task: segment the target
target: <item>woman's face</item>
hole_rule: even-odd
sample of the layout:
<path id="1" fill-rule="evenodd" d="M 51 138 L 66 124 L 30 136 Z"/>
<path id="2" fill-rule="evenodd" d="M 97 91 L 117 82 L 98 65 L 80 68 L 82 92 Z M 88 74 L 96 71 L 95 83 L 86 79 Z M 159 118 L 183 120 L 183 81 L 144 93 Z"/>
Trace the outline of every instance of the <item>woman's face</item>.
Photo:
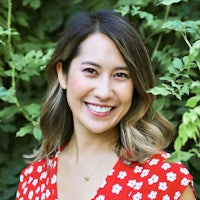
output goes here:
<path id="1" fill-rule="evenodd" d="M 57 66 L 58 77 L 61 85 L 66 91 L 67 100 L 73 114 L 74 128 L 75 132 L 78 131 L 82 132 L 85 131 L 89 133 L 96 134 L 116 131 L 117 126 L 120 121 L 128 111 L 131 105 L 134 90 L 133 81 L 127 66 L 122 56 L 112 40 L 106 35 L 99 33 L 95 33 L 86 38 L 81 44 L 79 54 L 72 60 L 67 77 L 62 72 L 62 67 L 60 63 Z"/>

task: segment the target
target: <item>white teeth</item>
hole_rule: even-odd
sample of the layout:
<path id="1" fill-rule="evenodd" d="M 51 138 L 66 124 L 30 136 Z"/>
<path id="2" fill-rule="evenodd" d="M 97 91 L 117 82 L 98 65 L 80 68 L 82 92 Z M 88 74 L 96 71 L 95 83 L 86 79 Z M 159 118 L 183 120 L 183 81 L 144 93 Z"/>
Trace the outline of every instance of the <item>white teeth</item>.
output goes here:
<path id="1" fill-rule="evenodd" d="M 104 113 L 108 112 L 113 108 L 111 107 L 102 107 L 90 104 L 88 104 L 89 108 L 94 111 L 100 113 Z"/>

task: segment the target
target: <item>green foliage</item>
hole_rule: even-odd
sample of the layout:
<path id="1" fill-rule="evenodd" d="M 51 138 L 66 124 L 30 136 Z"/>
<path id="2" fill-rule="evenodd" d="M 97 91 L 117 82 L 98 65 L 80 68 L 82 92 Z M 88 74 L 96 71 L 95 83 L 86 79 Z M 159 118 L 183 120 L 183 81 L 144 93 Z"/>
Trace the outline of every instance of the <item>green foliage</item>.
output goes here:
<path id="1" fill-rule="evenodd" d="M 139 29 L 142 34 L 146 44 L 150 49 L 153 66 L 157 74 L 158 79 L 156 87 L 153 88 L 146 92 L 150 92 L 158 97 L 153 109 L 156 111 L 161 111 L 167 118 L 173 122 L 177 130 L 177 135 L 175 139 L 171 161 L 183 160 L 195 177 L 195 184 L 197 191 L 200 191 L 200 180 L 199 176 L 200 172 L 200 166 L 196 163 L 200 163 L 200 75 L 200 22 L 197 8 L 200 8 L 200 1 L 162 0 L 152 1 L 148 0 L 135 2 L 131 1 L 119 0 L 115 10 L 130 18 Z M 199 199 L 200 197 L 200 192 L 197 192 Z"/>
<path id="2" fill-rule="evenodd" d="M 96 10 L 102 8 L 108 8 L 115 9 L 123 15 L 126 15 L 138 28 L 143 37 L 151 55 L 153 66 L 158 78 L 156 87 L 148 91 L 158 96 L 154 109 L 162 112 L 167 118 L 173 122 L 177 130 L 177 134 L 172 151 L 172 160 L 182 159 L 186 165 L 194 176 L 197 193 L 200 196 L 200 142 L 199 138 L 200 120 L 200 82 L 199 78 L 200 64 L 200 22 L 199 18 L 200 0 L 140 0 L 136 1 L 130 0 L 107 1 L 97 0 L 92 1 L 88 0 L 57 0 L 53 1 L 31 0 L 14 1 L 8 0 L 0 0 L 0 7 L 0 117 L 0 166 L 1 170 L 0 175 L 0 196 L 2 200 L 8 200 L 15 199 L 15 194 L 19 178 L 19 174 L 21 170 L 25 165 L 21 154 L 30 153 L 34 146 L 40 142 L 42 136 L 39 126 L 39 118 L 40 108 L 46 89 L 46 84 L 44 72 L 44 68 L 50 57 L 54 48 L 54 41 L 58 39 L 58 34 L 62 31 L 66 24 L 68 19 L 75 13 L 84 10 Z"/>

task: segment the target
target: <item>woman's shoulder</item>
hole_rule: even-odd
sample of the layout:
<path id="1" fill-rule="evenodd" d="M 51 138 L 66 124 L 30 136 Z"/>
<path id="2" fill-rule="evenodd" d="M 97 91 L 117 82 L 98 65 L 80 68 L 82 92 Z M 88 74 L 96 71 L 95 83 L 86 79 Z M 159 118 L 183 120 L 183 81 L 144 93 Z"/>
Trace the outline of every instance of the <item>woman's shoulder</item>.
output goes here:
<path id="1" fill-rule="evenodd" d="M 44 192 L 47 191 L 47 187 L 48 189 L 48 194 L 50 193 L 49 191 L 52 190 L 56 190 L 54 186 L 56 183 L 56 171 L 57 161 L 56 157 L 54 157 L 50 159 L 43 159 L 36 161 L 33 162 L 27 166 L 23 169 L 20 175 L 20 180 L 17 193 L 17 199 L 20 199 L 21 196 L 26 197 L 30 196 L 31 198 L 28 199 L 33 199 L 33 196 L 36 200 L 36 196 L 39 200 L 39 196 L 46 195 L 48 195 Z"/>
<path id="2" fill-rule="evenodd" d="M 49 171 L 55 168 L 56 168 L 57 164 L 57 160 L 55 156 L 51 158 L 50 159 L 46 158 L 38 160 L 39 161 L 34 161 L 28 165 L 22 170 L 21 175 L 22 176 L 24 177 L 29 176 L 27 177 L 33 176 L 31 177 L 46 176 L 43 174 L 47 174 L 48 172 Z"/>
<path id="3" fill-rule="evenodd" d="M 193 178 L 185 166 L 180 162 L 169 162 L 170 154 L 163 152 L 162 153 L 154 155 L 147 160 L 146 162 L 142 163 L 135 162 L 131 162 L 120 160 L 116 166 L 113 170 L 104 187 L 111 188 L 110 190 L 118 193 L 122 190 L 132 199 L 179 199 L 189 184 L 193 187 Z M 117 188 L 117 191 L 114 190 Z"/>
<path id="4" fill-rule="evenodd" d="M 161 179 L 163 176 L 161 175 L 171 173 L 169 174 L 175 173 L 178 175 L 188 176 L 192 178 L 188 170 L 184 165 L 182 162 L 178 161 L 179 162 L 174 162 L 170 161 L 170 159 L 171 155 L 169 153 L 165 152 L 161 152 L 161 153 L 156 154 L 147 159 L 144 163 L 134 162 L 122 161 L 122 163 L 123 163 L 121 167 L 124 165 L 128 166 L 125 168 L 131 172 L 130 175 L 131 175 L 133 171 L 134 174 L 138 174 L 141 177 L 146 176 L 150 174 L 157 174 L 161 176 Z"/>
<path id="5" fill-rule="evenodd" d="M 47 171 L 47 165 L 48 167 L 47 160 L 45 159 L 40 159 L 42 160 L 34 161 L 29 164 L 22 170 L 21 175 L 22 176 L 26 177 L 27 176 L 36 176 L 42 173 L 43 172 Z"/>
<path id="6" fill-rule="evenodd" d="M 136 178 L 137 183 L 138 182 L 142 182 L 142 184 L 146 186 L 145 193 L 148 189 L 150 193 L 153 191 L 156 193 L 161 195 L 162 193 L 175 198 L 180 197 L 188 185 L 192 186 L 193 188 L 193 178 L 189 171 L 188 170 L 184 165 L 183 163 L 179 162 L 171 162 L 169 159 L 171 154 L 163 152 L 150 157 L 145 163 L 142 164 L 136 163 L 133 164 L 133 170 L 132 177 Z"/>
<path id="7" fill-rule="evenodd" d="M 170 154 L 165 152 L 161 152 L 161 153 L 153 155 L 154 156 L 150 157 L 147 161 L 142 164 L 136 163 L 133 164 L 133 168 L 134 173 L 139 174 L 140 174 L 141 177 L 148 174 L 147 178 L 148 177 L 151 176 L 158 177 L 158 178 L 161 182 L 162 180 L 165 181 L 173 182 L 176 180 L 182 180 L 182 182 L 183 184 L 188 184 L 192 179 L 192 177 L 188 170 L 184 165 L 183 163 L 179 161 L 177 162 L 171 162 L 170 159 L 171 155 Z"/>
<path id="8" fill-rule="evenodd" d="M 171 162 L 170 159 L 170 154 L 165 152 L 161 152 L 152 156 L 147 160 L 143 163 L 134 162 L 122 161 L 117 170 L 118 171 L 124 171 L 124 169 L 129 177 L 129 178 L 133 178 L 139 180 L 137 181 L 147 182 L 151 185 L 153 184 L 152 181 L 156 183 L 163 182 L 176 183 L 180 183 L 184 185 L 188 185 L 192 181 L 193 177 L 192 176 L 188 170 L 184 165 L 182 162 Z"/>
<path id="9" fill-rule="evenodd" d="M 143 167 L 146 168 L 154 170 L 152 171 L 156 170 L 156 173 L 161 175 L 164 174 L 170 177 L 170 175 L 174 174 L 175 177 L 175 174 L 181 176 L 181 175 L 185 177 L 186 176 L 190 177 L 191 176 L 188 170 L 184 165 L 183 163 L 179 161 L 175 162 L 170 161 L 171 156 L 170 154 L 165 152 L 161 152 L 160 154 L 156 154 L 148 159 L 144 164 Z"/>
<path id="10" fill-rule="evenodd" d="M 57 162 L 58 154 L 59 154 L 61 150 L 58 150 L 56 153 L 49 158 L 43 158 L 36 161 L 31 162 L 31 163 L 24 168 L 21 173 L 21 175 L 25 176 L 29 176 L 31 175 L 35 176 L 40 175 L 43 173 L 46 173 L 51 170 L 56 168 L 57 164 Z"/>

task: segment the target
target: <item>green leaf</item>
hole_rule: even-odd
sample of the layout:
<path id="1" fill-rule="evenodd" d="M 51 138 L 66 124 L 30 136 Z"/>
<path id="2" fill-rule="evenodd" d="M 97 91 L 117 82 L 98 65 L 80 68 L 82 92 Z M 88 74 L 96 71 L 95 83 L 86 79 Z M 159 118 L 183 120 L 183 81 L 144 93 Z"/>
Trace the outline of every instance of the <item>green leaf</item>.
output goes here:
<path id="1" fill-rule="evenodd" d="M 40 113 L 40 105 L 34 103 L 30 103 L 32 104 L 24 106 L 23 107 L 31 117 L 31 118 L 35 119 L 33 118 L 38 118 Z"/>
<path id="2" fill-rule="evenodd" d="M 4 88 L 6 87 L 0 86 L 0 98 L 6 96 L 7 90 Z"/>
<path id="3" fill-rule="evenodd" d="M 181 161 L 188 161 L 194 154 L 189 152 L 181 151 L 180 157 Z"/>
<path id="4" fill-rule="evenodd" d="M 40 7 L 41 3 L 41 1 L 39 0 L 23 0 L 23 5 L 30 5 L 32 8 L 37 9 Z"/>
<path id="5" fill-rule="evenodd" d="M 25 27 L 29 27 L 27 16 L 27 13 L 21 11 L 17 12 L 16 19 L 16 20 L 21 26 Z"/>
<path id="6" fill-rule="evenodd" d="M 117 6 L 121 6 L 125 5 L 129 6 L 133 5 L 146 6 L 149 4 L 149 0 L 142 0 L 138 1 L 128 0 L 118 0 L 117 2 Z"/>
<path id="7" fill-rule="evenodd" d="M 179 72 L 179 70 L 173 66 L 170 66 L 168 69 L 171 74 L 177 75 Z M 165 77 L 167 81 L 168 78 L 173 80 L 173 81 L 175 80 L 171 77 Z M 161 78 L 163 77 L 161 77 L 160 80 L 163 80 Z"/>
<path id="8" fill-rule="evenodd" d="M 0 35 L 17 35 L 20 34 L 12 29 L 8 29 L 4 30 L 0 25 Z"/>
<path id="9" fill-rule="evenodd" d="M 200 100 L 200 95 L 196 95 L 198 96 L 194 96 L 188 99 L 186 103 L 186 106 L 193 108 L 196 107 L 197 104 Z"/>
<path id="10" fill-rule="evenodd" d="M 189 85 L 188 83 L 184 83 L 183 87 L 181 88 L 182 94 L 186 94 L 189 95 L 190 94 L 190 90 Z"/>
<path id="11" fill-rule="evenodd" d="M 140 6 L 132 6 L 132 8 L 131 12 L 132 16 L 139 15 L 140 18 L 142 19 L 146 19 L 146 21 L 147 21 L 149 25 L 153 23 L 152 22 L 154 18 L 154 16 L 152 14 L 145 11 L 140 10 Z"/>
<path id="12" fill-rule="evenodd" d="M 155 87 L 147 91 L 148 92 L 150 92 L 154 95 L 159 95 L 166 96 L 171 94 L 172 93 L 168 90 L 166 88 L 157 86 L 158 87 Z"/>
<path id="13" fill-rule="evenodd" d="M 190 122 L 194 123 L 195 119 L 197 119 L 198 115 L 197 117 L 197 113 L 192 110 L 189 111 L 191 112 L 185 112 L 183 116 L 183 123 L 185 124 L 189 124 Z"/>
<path id="14" fill-rule="evenodd" d="M 186 21 L 183 22 L 183 23 L 186 29 L 186 33 L 187 32 L 191 34 L 195 34 L 199 35 L 200 33 L 200 28 L 199 30 L 200 22 L 199 20 L 194 21 L 193 19 L 193 21 L 189 20 Z"/>
<path id="15" fill-rule="evenodd" d="M 183 64 L 181 60 L 182 59 L 176 58 L 174 58 L 173 62 L 173 66 L 178 69 L 181 70 L 183 69 Z"/>
<path id="16" fill-rule="evenodd" d="M 30 80 L 30 76 L 28 74 L 24 73 L 23 74 L 19 74 L 21 75 L 19 76 L 21 80 L 29 82 L 28 81 Z"/>
<path id="17" fill-rule="evenodd" d="M 168 29 L 177 31 L 183 33 L 181 32 L 185 32 L 185 28 L 183 26 L 181 21 L 177 20 L 169 20 L 163 24 L 162 28 L 164 29 Z"/>
<path id="18" fill-rule="evenodd" d="M 130 6 L 126 5 L 125 6 L 121 6 L 117 9 L 114 11 L 118 12 L 123 16 L 127 15 L 128 14 L 130 10 Z"/>
<path id="19" fill-rule="evenodd" d="M 182 147 L 188 140 L 188 139 L 192 138 L 196 143 L 197 141 L 197 137 L 199 137 L 200 120 L 199 115 L 200 117 L 200 106 L 193 108 L 183 114 L 183 118 L 182 122 L 179 126 L 179 134 L 176 140 L 180 140 L 182 144 L 181 143 Z M 178 144 L 177 147 L 179 147 Z"/>
<path id="20" fill-rule="evenodd" d="M 8 106 L 4 108 L 1 110 L 0 111 L 0 118 L 3 118 L 5 121 L 5 119 L 9 119 L 13 117 L 15 114 L 19 112 L 18 106 L 17 108 L 15 105 L 10 105 L 12 106 Z"/>
<path id="21" fill-rule="evenodd" d="M 177 147 L 181 149 L 181 147 L 185 145 L 185 144 L 188 140 L 189 139 L 188 134 L 188 132 L 189 134 L 191 130 L 189 129 L 188 128 L 187 124 L 182 124 L 184 123 L 180 124 L 178 131 L 179 134 L 177 138 L 176 137 L 177 142 L 180 142 L 181 140 L 181 143 L 177 144 Z M 177 151 L 176 146 L 176 141 L 175 144 L 175 148 Z M 181 146 L 178 146 L 179 145 Z"/>
<path id="22" fill-rule="evenodd" d="M 177 137 L 174 143 L 174 148 L 176 151 L 180 151 L 183 144 L 183 143 L 180 137 Z"/>
<path id="23" fill-rule="evenodd" d="M 189 152 L 183 151 L 179 151 L 181 152 L 173 152 L 170 157 L 169 160 L 169 161 L 173 162 L 184 161 L 188 161 L 193 155 L 194 157 L 194 154 Z"/>
<path id="24" fill-rule="evenodd" d="M 4 71 L 5 75 L 9 76 L 7 77 L 12 77 L 12 70 L 10 69 L 11 70 L 6 70 Z"/>
<path id="25" fill-rule="evenodd" d="M 200 22 L 200 21 L 181 21 L 177 19 L 171 19 L 173 20 L 169 20 L 164 23 L 162 27 L 164 29 L 169 29 L 174 30 L 183 34 L 182 35 L 186 40 L 187 38 L 185 37 L 185 33 L 189 33 L 191 35 L 197 34 L 198 36 L 200 33 L 200 28 L 199 30 Z M 198 37 L 197 37 L 198 39 L 200 38 Z"/>
<path id="26" fill-rule="evenodd" d="M 19 129 L 21 130 L 17 131 L 16 136 L 18 137 L 22 137 L 26 135 L 27 134 L 31 133 L 32 132 L 34 127 L 33 126 L 32 124 L 28 124 L 23 127 Z"/>
<path id="27" fill-rule="evenodd" d="M 158 99 L 154 102 L 153 109 L 155 112 L 162 110 L 164 106 L 165 102 L 165 98 L 160 98 Z"/>
<path id="28" fill-rule="evenodd" d="M 183 0 L 163 0 L 159 3 L 165 5 L 172 5 L 172 4 L 181 2 Z"/>
<path id="29" fill-rule="evenodd" d="M 14 88 L 11 88 L 7 90 L 3 87 L 0 87 L 0 99 L 1 99 L 6 102 L 12 103 L 16 103 L 17 100 L 15 96 L 15 92 Z"/>
<path id="30" fill-rule="evenodd" d="M 200 40 L 197 40 L 192 46 L 190 49 L 190 53 L 189 51 L 190 54 L 189 57 L 190 61 L 195 61 L 200 63 Z"/>
<path id="31" fill-rule="evenodd" d="M 35 127 L 34 126 L 33 133 L 34 137 L 38 140 L 40 141 L 42 138 L 42 133 L 40 129 L 41 128 Z"/>

